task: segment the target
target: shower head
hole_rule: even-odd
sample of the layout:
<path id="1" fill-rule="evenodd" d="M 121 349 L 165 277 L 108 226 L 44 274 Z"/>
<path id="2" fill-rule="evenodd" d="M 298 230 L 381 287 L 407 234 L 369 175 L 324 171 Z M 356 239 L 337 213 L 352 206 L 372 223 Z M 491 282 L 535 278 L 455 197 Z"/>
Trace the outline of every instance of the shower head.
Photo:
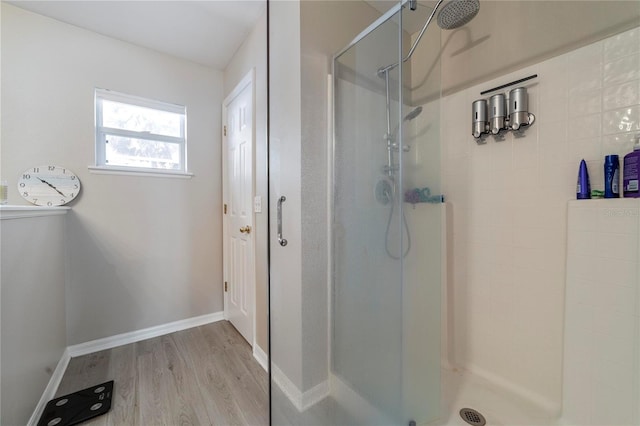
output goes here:
<path id="1" fill-rule="evenodd" d="M 410 112 L 404 117 L 404 121 L 409 121 L 414 119 L 421 114 L 422 110 L 422 106 L 418 106 Z"/>
<path id="2" fill-rule="evenodd" d="M 437 18 L 440 28 L 448 30 L 459 28 L 472 20 L 478 14 L 480 7 L 479 0 L 448 0 L 440 10 Z M 412 56 L 415 50 L 436 12 L 444 0 L 438 0 L 430 15 L 414 41 L 407 55 L 402 59 L 402 63 L 408 61 Z M 387 66 L 377 69 L 377 75 L 382 78 L 388 78 L 388 72 L 398 66 L 400 61 Z"/>
<path id="3" fill-rule="evenodd" d="M 458 28 L 470 22 L 477 14 L 480 8 L 479 0 L 451 0 L 442 7 L 437 17 L 438 25 L 443 29 L 449 30 Z"/>

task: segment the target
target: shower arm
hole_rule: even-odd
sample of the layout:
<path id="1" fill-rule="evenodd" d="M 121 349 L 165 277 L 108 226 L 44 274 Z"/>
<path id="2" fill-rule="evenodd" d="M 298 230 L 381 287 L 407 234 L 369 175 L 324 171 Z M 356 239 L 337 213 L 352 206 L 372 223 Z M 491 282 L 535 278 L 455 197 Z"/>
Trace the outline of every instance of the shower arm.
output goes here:
<path id="1" fill-rule="evenodd" d="M 431 21 L 440 5 L 444 0 L 438 0 L 425 24 L 424 25 L 415 41 L 411 47 L 406 57 L 401 61 L 405 62 L 409 60 L 413 54 L 417 46 L 424 34 Z M 387 73 L 398 66 L 400 62 L 397 62 L 393 64 L 379 69 L 377 70 L 378 76 L 382 77 L 382 73 Z"/>

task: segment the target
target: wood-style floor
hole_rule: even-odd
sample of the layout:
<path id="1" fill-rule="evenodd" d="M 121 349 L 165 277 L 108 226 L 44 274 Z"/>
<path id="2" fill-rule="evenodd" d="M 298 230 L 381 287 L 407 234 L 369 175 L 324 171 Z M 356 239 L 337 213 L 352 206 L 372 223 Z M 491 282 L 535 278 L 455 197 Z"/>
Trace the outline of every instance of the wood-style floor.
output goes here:
<path id="1" fill-rule="evenodd" d="M 91 425 L 138 425 L 142 426 L 173 425 L 267 425 L 269 421 L 268 375 L 253 358 L 251 347 L 227 320 L 71 359 L 56 395 L 60 396 L 114 379 L 114 397 L 110 412 L 84 424 Z"/>

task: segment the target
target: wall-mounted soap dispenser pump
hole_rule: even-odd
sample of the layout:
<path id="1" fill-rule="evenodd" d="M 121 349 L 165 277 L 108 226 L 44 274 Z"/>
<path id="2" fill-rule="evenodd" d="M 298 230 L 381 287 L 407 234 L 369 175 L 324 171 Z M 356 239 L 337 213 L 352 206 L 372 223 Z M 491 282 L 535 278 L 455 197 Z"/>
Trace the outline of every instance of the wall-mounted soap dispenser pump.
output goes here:
<path id="1" fill-rule="evenodd" d="M 490 99 L 490 125 L 489 129 L 491 134 L 496 135 L 502 130 L 506 128 L 505 124 L 506 118 L 506 101 L 505 96 L 503 93 L 494 95 Z"/>
<path id="2" fill-rule="evenodd" d="M 488 134 L 493 135 L 495 140 L 499 141 L 504 139 L 504 131 L 512 130 L 517 131 L 520 136 L 525 128 L 533 124 L 535 120 L 535 116 L 528 111 L 528 93 L 526 87 L 521 86 L 510 90 L 508 98 L 502 93 L 498 93 L 491 96 L 488 101 L 484 99 L 479 99 L 473 102 L 472 109 L 473 118 L 472 129 L 472 134 L 478 143 L 485 143 L 484 137 Z M 483 95 L 539 77 L 535 74 L 479 93 Z"/>
<path id="3" fill-rule="evenodd" d="M 526 87 L 520 87 L 514 89 L 509 92 L 509 125 L 512 130 L 519 130 L 521 126 L 526 126 L 532 124 L 536 117 L 528 112 L 528 95 Z"/>
<path id="4" fill-rule="evenodd" d="M 488 127 L 487 118 L 487 102 L 483 99 L 473 101 L 472 116 L 473 123 L 472 128 L 472 133 L 475 138 L 480 138 L 482 134 L 486 133 L 487 125 Z"/>

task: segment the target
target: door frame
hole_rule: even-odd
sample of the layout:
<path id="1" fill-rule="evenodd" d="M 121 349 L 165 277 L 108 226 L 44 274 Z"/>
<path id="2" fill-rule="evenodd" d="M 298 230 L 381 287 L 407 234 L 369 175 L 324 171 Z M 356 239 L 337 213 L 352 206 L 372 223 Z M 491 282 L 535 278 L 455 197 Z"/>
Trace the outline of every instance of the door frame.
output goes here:
<path id="1" fill-rule="evenodd" d="M 247 86 L 251 85 L 251 101 L 252 109 L 251 132 L 251 168 L 252 172 L 251 187 L 251 222 L 252 231 L 250 235 L 251 241 L 251 250 L 249 266 L 250 270 L 247 276 L 249 280 L 248 284 L 251 292 L 251 302 L 249 306 L 252 310 L 252 337 L 251 346 L 255 348 L 256 342 L 256 234 L 255 228 L 256 214 L 253 206 L 256 192 L 256 161 L 255 157 L 256 145 L 256 101 L 255 68 L 251 68 L 249 72 L 237 83 L 235 87 L 223 101 L 222 106 L 222 172 L 223 194 L 222 204 L 223 214 L 223 274 L 224 316 L 225 320 L 229 320 L 228 309 L 228 293 L 225 289 L 225 283 L 229 281 L 229 240 L 230 236 L 228 215 L 224 211 L 225 206 L 229 204 L 229 183 L 227 175 L 228 167 L 228 150 L 226 130 L 228 115 L 227 111 L 229 105 Z"/>

